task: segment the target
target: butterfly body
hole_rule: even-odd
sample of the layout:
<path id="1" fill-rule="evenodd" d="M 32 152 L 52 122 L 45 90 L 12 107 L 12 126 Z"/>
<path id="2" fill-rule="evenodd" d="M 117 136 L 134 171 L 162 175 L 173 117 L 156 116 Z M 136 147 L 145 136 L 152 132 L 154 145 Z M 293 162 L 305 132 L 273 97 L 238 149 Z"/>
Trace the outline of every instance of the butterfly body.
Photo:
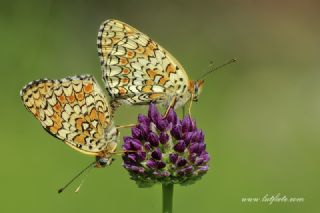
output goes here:
<path id="1" fill-rule="evenodd" d="M 195 81 L 189 80 L 187 73 L 179 62 L 166 50 L 146 35 L 127 24 L 117 20 L 107 20 L 101 26 L 98 35 L 98 52 L 101 64 L 103 74 L 103 78 L 107 90 L 114 101 L 123 104 L 131 104 L 135 105 L 148 104 L 152 102 L 167 106 L 175 99 L 175 108 L 185 105 L 187 101 L 192 101 L 199 95 L 204 81 Z"/>
<path id="2" fill-rule="evenodd" d="M 112 121 L 111 113 L 111 109 L 105 96 L 94 78 L 89 75 L 82 75 L 56 80 L 52 80 L 44 79 L 33 81 L 28 84 L 21 90 L 20 95 L 25 106 L 35 117 L 41 124 L 45 130 L 55 137 L 61 140 L 73 149 L 85 154 L 97 157 L 97 166 L 107 165 L 111 163 L 111 155 L 115 150 L 117 145 L 118 131 Z"/>

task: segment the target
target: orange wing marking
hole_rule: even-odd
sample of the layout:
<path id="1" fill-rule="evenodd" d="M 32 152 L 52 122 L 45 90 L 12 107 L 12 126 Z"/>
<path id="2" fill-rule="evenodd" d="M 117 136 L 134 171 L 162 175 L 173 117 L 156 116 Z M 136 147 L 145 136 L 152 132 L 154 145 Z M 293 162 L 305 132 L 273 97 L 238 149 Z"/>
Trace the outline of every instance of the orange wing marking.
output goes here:
<path id="1" fill-rule="evenodd" d="M 91 93 L 93 90 L 93 85 L 92 84 L 88 84 L 84 86 L 84 92 L 87 93 Z"/>

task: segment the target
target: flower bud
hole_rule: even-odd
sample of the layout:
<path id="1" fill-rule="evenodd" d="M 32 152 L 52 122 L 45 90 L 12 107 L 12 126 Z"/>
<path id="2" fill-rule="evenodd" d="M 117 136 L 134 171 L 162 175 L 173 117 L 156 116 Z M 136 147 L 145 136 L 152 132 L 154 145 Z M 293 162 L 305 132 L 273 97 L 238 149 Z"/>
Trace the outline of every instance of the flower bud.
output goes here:
<path id="1" fill-rule="evenodd" d="M 208 164 L 210 157 L 206 150 L 206 146 L 204 140 L 204 133 L 196 127 L 196 122 L 187 116 L 180 120 L 177 116 L 176 112 L 171 108 L 165 118 L 161 115 L 154 104 L 150 104 L 148 112 L 148 116 L 142 115 L 138 115 L 138 122 L 137 126 L 132 128 L 132 137 L 124 137 L 123 149 L 126 151 L 123 157 L 123 165 L 128 171 L 132 179 L 141 187 L 151 186 L 156 183 L 168 184 L 171 183 L 179 183 L 183 185 L 193 183 L 206 173 L 209 169 Z"/>

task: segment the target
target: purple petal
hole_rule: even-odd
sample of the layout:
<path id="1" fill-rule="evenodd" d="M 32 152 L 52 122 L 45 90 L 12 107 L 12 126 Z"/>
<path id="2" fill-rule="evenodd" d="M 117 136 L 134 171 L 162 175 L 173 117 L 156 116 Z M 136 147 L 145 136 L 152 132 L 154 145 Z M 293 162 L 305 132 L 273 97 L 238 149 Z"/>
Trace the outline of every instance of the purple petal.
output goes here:
<path id="1" fill-rule="evenodd" d="M 128 143 L 129 145 L 130 141 L 131 139 L 132 141 L 132 137 L 128 136 L 125 136 L 123 137 L 124 143 Z"/>
<path id="2" fill-rule="evenodd" d="M 148 134 L 150 131 L 149 127 L 145 124 L 143 123 L 138 124 L 137 126 L 141 132 L 141 136 L 144 138 L 145 138 L 149 135 Z"/>
<path id="3" fill-rule="evenodd" d="M 192 153 L 198 153 L 199 151 L 199 144 L 197 143 L 192 143 L 189 148 L 189 152 Z"/>
<path id="4" fill-rule="evenodd" d="M 209 167 L 206 165 L 204 166 L 200 166 L 198 167 L 198 171 L 202 173 L 208 171 Z"/>
<path id="5" fill-rule="evenodd" d="M 199 136 L 198 140 L 199 138 L 199 143 L 203 143 L 204 141 L 204 135 L 203 131 L 199 130 L 200 132 Z"/>
<path id="6" fill-rule="evenodd" d="M 169 135 L 164 132 L 161 132 L 159 138 L 161 144 L 166 144 L 169 140 Z"/>
<path id="7" fill-rule="evenodd" d="M 155 160 L 151 159 L 149 160 L 148 160 L 146 164 L 149 168 L 154 169 L 157 167 L 157 162 Z"/>
<path id="8" fill-rule="evenodd" d="M 182 169 L 185 174 L 188 174 L 192 172 L 193 170 L 193 166 L 190 166 L 186 167 Z"/>
<path id="9" fill-rule="evenodd" d="M 187 164 L 187 160 L 181 157 L 180 159 L 179 157 L 176 163 L 177 166 L 180 167 L 185 166 Z"/>
<path id="10" fill-rule="evenodd" d="M 165 119 L 160 118 L 158 119 L 157 119 L 156 123 L 155 123 L 157 127 L 160 131 L 164 131 L 168 128 L 169 124 Z"/>
<path id="11" fill-rule="evenodd" d="M 133 150 L 140 150 L 142 146 L 139 140 L 135 139 L 131 137 L 124 137 L 124 144 L 123 146 L 124 150 L 128 151 Z"/>
<path id="12" fill-rule="evenodd" d="M 156 150 L 151 153 L 152 158 L 156 160 L 161 160 L 162 156 L 162 154 L 159 148 L 156 149 Z"/>
<path id="13" fill-rule="evenodd" d="M 195 153 L 191 153 L 188 158 L 190 162 L 194 163 L 198 155 Z"/>
<path id="14" fill-rule="evenodd" d="M 191 143 L 203 143 L 204 139 L 204 135 L 202 131 L 200 130 L 198 130 L 194 132 L 193 133 L 191 140 Z"/>
<path id="15" fill-rule="evenodd" d="M 184 134 L 183 137 L 184 140 L 187 147 L 189 145 L 192 139 L 192 137 L 194 133 L 192 132 L 188 132 Z"/>
<path id="16" fill-rule="evenodd" d="M 160 161 L 158 162 L 157 163 L 157 168 L 160 169 L 164 168 L 166 165 L 164 162 Z"/>
<path id="17" fill-rule="evenodd" d="M 180 176 L 184 176 L 185 174 L 183 169 L 181 169 L 177 171 L 177 174 Z"/>
<path id="18" fill-rule="evenodd" d="M 137 127 L 133 127 L 131 130 L 132 134 L 132 137 L 138 139 L 140 139 L 141 135 L 141 129 L 140 131 Z"/>
<path id="19" fill-rule="evenodd" d="M 170 108 L 166 118 L 168 122 L 173 123 L 174 125 L 176 124 L 178 119 L 177 116 L 176 112 L 171 108 Z"/>
<path id="20" fill-rule="evenodd" d="M 163 171 L 162 173 L 161 171 L 161 176 L 164 177 L 169 177 L 170 175 L 171 174 L 167 171 Z"/>
<path id="21" fill-rule="evenodd" d="M 122 155 L 122 158 L 124 162 L 124 164 L 129 163 L 130 164 L 129 160 L 127 155 L 125 154 L 126 155 Z"/>
<path id="22" fill-rule="evenodd" d="M 191 142 L 194 143 L 203 143 L 204 139 L 204 135 L 202 131 L 200 130 L 196 130 L 198 131 L 195 131 L 192 137 Z"/>
<path id="23" fill-rule="evenodd" d="M 200 157 L 196 158 L 196 159 L 194 163 L 196 166 L 197 166 L 201 165 L 204 161 L 204 159 Z"/>
<path id="24" fill-rule="evenodd" d="M 192 121 L 190 117 L 191 116 L 186 116 L 182 121 L 182 132 L 187 132 L 192 131 Z"/>
<path id="25" fill-rule="evenodd" d="M 137 159 L 135 154 L 128 154 L 127 156 L 130 161 L 135 162 L 136 162 Z"/>
<path id="26" fill-rule="evenodd" d="M 140 114 L 139 113 L 138 118 L 139 123 L 143 123 L 147 125 L 151 124 L 150 123 L 150 121 L 148 117 L 144 115 Z"/>
<path id="27" fill-rule="evenodd" d="M 131 144 L 129 143 L 124 143 L 123 145 L 123 149 L 126 151 L 131 150 Z"/>
<path id="28" fill-rule="evenodd" d="M 142 146 L 140 141 L 136 139 L 132 139 L 130 143 L 131 143 L 131 146 L 132 150 L 141 150 Z"/>
<path id="29" fill-rule="evenodd" d="M 169 155 L 170 162 L 174 164 L 174 162 L 175 164 L 178 158 L 178 155 L 175 153 L 173 153 Z"/>
<path id="30" fill-rule="evenodd" d="M 161 177 L 161 176 L 160 172 L 156 171 L 153 171 L 152 175 L 156 177 Z"/>
<path id="31" fill-rule="evenodd" d="M 199 143 L 199 151 L 200 153 L 204 151 L 206 148 L 206 144 L 204 143 Z"/>
<path id="32" fill-rule="evenodd" d="M 177 125 L 173 127 L 171 131 L 171 135 L 176 139 L 178 140 L 181 139 L 182 135 L 182 127 L 181 125 Z"/>
<path id="33" fill-rule="evenodd" d="M 149 142 L 145 142 L 144 145 L 146 151 L 148 151 L 152 150 L 151 144 Z"/>
<path id="34" fill-rule="evenodd" d="M 137 156 L 137 160 L 140 162 L 145 160 L 146 156 L 146 152 L 140 151 L 136 153 Z"/>
<path id="35" fill-rule="evenodd" d="M 147 139 L 150 144 L 155 147 L 157 147 L 159 144 L 159 139 L 158 134 L 157 136 L 154 132 L 150 132 L 148 135 Z"/>
<path id="36" fill-rule="evenodd" d="M 204 154 L 200 154 L 202 155 L 200 156 L 206 164 L 210 159 L 210 157 L 208 153 Z"/>
<path id="37" fill-rule="evenodd" d="M 159 113 L 155 104 L 151 103 L 149 106 L 148 115 L 149 119 L 155 123 L 157 123 L 158 119 L 161 119 L 161 115 Z"/>
<path id="38" fill-rule="evenodd" d="M 192 120 L 191 127 L 191 131 L 193 131 L 197 130 L 196 125 L 196 121 L 194 120 Z"/>
<path id="39" fill-rule="evenodd" d="M 132 165 L 130 168 L 130 170 L 136 173 L 141 173 L 139 174 L 144 173 L 144 171 L 145 171 L 143 167 L 140 167 Z"/>
<path id="40" fill-rule="evenodd" d="M 184 151 L 186 147 L 185 143 L 183 143 L 185 142 L 181 140 L 176 144 L 174 146 L 174 150 L 181 153 L 184 152 Z"/>
<path id="41" fill-rule="evenodd" d="M 126 162 L 123 164 L 123 166 L 125 169 L 129 169 L 131 166 L 131 164 Z"/>

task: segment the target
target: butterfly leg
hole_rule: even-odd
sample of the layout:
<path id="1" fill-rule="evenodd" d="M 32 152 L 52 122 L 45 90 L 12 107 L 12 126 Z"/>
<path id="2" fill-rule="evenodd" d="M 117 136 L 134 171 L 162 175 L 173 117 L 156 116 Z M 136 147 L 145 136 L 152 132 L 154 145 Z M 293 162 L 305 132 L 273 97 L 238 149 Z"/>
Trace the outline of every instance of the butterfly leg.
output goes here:
<path id="1" fill-rule="evenodd" d="M 137 126 L 137 124 L 130 124 L 126 125 L 116 126 L 117 129 L 124 128 L 129 128 Z"/>
<path id="2" fill-rule="evenodd" d="M 135 150 L 127 150 L 123 151 L 119 151 L 113 152 L 110 154 L 117 155 L 121 155 L 127 153 L 134 153 L 138 151 Z"/>
<path id="3" fill-rule="evenodd" d="M 167 109 L 164 116 L 163 117 L 165 118 L 169 112 L 170 108 L 174 108 L 174 107 L 176 103 L 176 98 L 177 100 L 176 96 L 174 96 L 171 101 L 168 107 L 167 108 Z"/>
<path id="4" fill-rule="evenodd" d="M 185 106 L 182 106 L 182 117 L 185 117 L 185 113 L 186 111 Z"/>
<path id="5" fill-rule="evenodd" d="M 192 94 L 191 97 L 189 105 L 188 112 L 191 119 L 191 109 L 194 96 L 194 94 Z"/>

